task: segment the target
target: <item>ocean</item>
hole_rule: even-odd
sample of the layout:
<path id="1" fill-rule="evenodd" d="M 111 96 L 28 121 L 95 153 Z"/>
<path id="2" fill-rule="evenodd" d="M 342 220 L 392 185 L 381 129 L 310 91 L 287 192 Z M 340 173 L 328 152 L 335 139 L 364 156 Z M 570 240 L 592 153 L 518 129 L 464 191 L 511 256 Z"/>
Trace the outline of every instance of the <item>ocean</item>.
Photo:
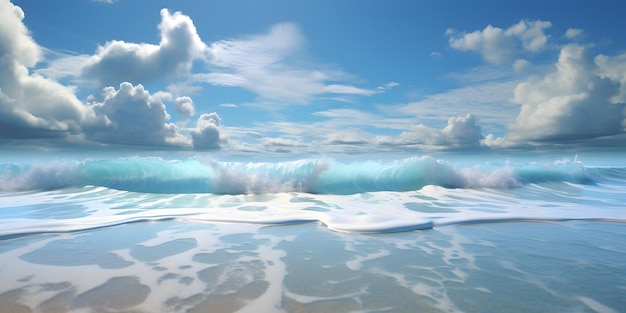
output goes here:
<path id="1" fill-rule="evenodd" d="M 599 312 L 626 312 L 626 162 L 618 155 L 612 158 L 591 156 L 526 155 L 517 157 L 472 155 L 436 154 L 428 156 L 328 157 L 265 160 L 191 156 L 64 158 L 32 160 L 6 157 L 0 164 L 0 312 Z"/>

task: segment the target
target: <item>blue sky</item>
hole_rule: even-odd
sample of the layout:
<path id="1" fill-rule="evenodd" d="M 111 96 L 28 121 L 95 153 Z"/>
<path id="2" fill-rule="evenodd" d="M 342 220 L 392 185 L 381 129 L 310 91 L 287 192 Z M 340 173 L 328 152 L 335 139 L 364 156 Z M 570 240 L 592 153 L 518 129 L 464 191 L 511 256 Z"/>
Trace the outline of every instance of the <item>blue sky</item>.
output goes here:
<path id="1" fill-rule="evenodd" d="M 621 1 L 325 1 L 152 1 L 133 0 L 103 1 L 0 1 L 0 144 L 8 148 L 23 146 L 82 149 L 130 147 L 160 150 L 219 150 L 235 154 L 263 153 L 356 153 L 378 151 L 423 151 L 582 148 L 619 148 L 626 143 L 626 47 L 621 31 L 626 28 Z"/>

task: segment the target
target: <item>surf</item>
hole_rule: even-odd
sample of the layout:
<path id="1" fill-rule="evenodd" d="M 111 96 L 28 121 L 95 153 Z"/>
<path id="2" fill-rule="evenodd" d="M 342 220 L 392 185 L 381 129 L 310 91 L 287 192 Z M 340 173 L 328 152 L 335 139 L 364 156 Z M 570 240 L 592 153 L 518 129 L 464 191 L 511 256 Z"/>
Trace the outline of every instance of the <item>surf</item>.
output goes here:
<path id="1" fill-rule="evenodd" d="M 482 163 L 458 165 L 428 156 L 386 161 L 372 160 L 342 161 L 331 158 L 308 158 L 290 161 L 262 162 L 229 162 L 193 159 L 179 160 L 167 160 L 160 158 L 127 158 L 92 160 L 76 162 L 65 161 L 27 164 L 17 163 L 0 163 L 0 191 L 55 190 L 72 187 L 95 186 L 134 192 L 179 194 L 200 193 L 229 194 L 259 194 L 289 192 L 342 195 L 381 191 L 408 191 L 417 190 L 430 185 L 448 188 L 482 188 L 505 189 L 518 188 L 525 185 L 552 182 L 590 185 L 606 179 L 619 179 L 624 176 L 625 168 L 588 168 L 581 161 L 564 159 L 548 163 L 533 162 L 527 163 Z"/>

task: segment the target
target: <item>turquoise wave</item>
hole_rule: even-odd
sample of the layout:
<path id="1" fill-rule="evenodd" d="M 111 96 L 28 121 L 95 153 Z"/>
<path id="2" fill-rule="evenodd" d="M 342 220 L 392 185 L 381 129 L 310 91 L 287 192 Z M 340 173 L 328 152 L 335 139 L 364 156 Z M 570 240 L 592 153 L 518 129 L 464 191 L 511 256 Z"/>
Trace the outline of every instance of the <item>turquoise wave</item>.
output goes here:
<path id="1" fill-rule="evenodd" d="M 405 191 L 418 190 L 427 185 L 434 185 L 449 188 L 492 188 L 503 189 L 516 188 L 524 185 L 551 182 L 583 184 L 594 184 L 605 179 L 625 180 L 626 172 L 625 168 L 587 168 L 579 161 L 558 161 L 551 163 L 527 163 L 523 164 L 501 163 L 485 163 L 468 166 L 458 166 L 430 157 L 416 157 L 385 162 L 372 160 L 344 162 L 329 158 L 311 159 L 277 162 L 233 162 L 203 161 L 194 159 L 171 161 L 158 158 L 134 158 L 94 160 L 79 162 L 53 162 L 41 164 L 0 164 L 0 191 L 54 190 L 71 187 L 90 186 L 100 186 L 120 190 L 151 193 L 191 193 L 250 194 L 288 192 L 302 192 L 322 194 L 349 194 L 380 191 Z"/>

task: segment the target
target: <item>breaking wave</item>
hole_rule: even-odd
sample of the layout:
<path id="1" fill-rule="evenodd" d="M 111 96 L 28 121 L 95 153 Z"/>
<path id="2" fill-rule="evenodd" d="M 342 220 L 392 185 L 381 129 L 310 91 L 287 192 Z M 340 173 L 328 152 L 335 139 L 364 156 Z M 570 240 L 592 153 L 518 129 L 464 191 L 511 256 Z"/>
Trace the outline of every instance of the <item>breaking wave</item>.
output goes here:
<path id="1" fill-rule="evenodd" d="M 194 159 L 170 161 L 159 158 L 126 158 L 77 162 L 53 162 L 41 164 L 24 164 L 10 163 L 0 164 L 0 191 L 52 190 L 71 187 L 98 186 L 127 191 L 153 193 L 190 193 L 251 194 L 289 192 L 304 192 L 322 194 L 349 194 L 380 191 L 405 191 L 418 190 L 427 185 L 434 185 L 449 188 L 490 188 L 503 189 L 516 188 L 524 185 L 551 182 L 563 182 L 579 184 L 593 184 L 604 177 L 623 176 L 625 168 L 587 168 L 577 160 L 561 160 L 551 163 L 499 164 L 487 163 L 470 166 L 456 166 L 431 157 L 414 157 L 401 160 L 385 162 L 379 161 L 356 161 L 345 163 L 330 158 L 308 159 L 279 162 L 232 162 L 202 161 Z"/>

